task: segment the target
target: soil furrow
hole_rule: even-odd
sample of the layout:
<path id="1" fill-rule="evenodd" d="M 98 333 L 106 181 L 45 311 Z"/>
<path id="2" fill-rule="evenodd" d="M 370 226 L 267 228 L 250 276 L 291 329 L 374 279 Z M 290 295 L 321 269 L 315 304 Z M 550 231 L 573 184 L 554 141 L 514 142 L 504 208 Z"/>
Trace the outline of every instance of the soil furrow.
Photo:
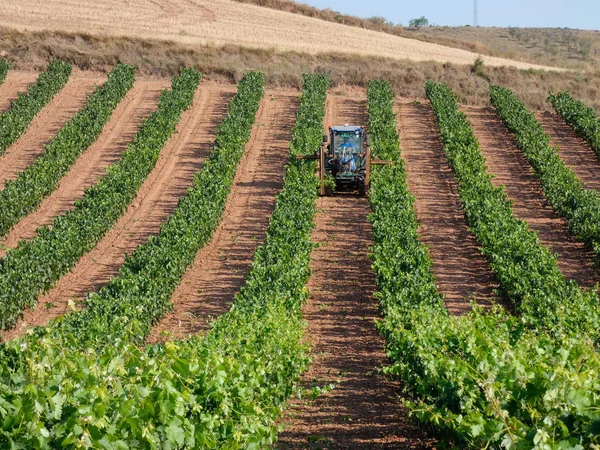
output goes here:
<path id="1" fill-rule="evenodd" d="M 32 121 L 28 129 L 7 151 L 4 155 L 0 156 L 0 189 L 4 188 L 6 181 L 17 178 L 19 172 L 24 170 L 44 152 L 45 146 L 68 121 L 85 105 L 88 96 L 93 90 L 95 85 L 101 84 L 104 80 L 97 78 L 71 78 L 63 88 L 36 116 Z"/>
<path id="2" fill-rule="evenodd" d="M 588 250 L 569 233 L 567 221 L 554 212 L 544 195 L 542 188 L 523 152 L 519 150 L 513 136 L 491 108 L 478 108 L 466 107 L 462 109 L 467 113 L 474 130 L 475 135 L 479 140 L 483 154 L 486 158 L 490 173 L 494 175 L 493 183 L 497 186 L 504 185 L 506 194 L 513 202 L 513 212 L 516 217 L 527 222 L 532 230 L 538 233 L 541 243 L 557 255 L 558 266 L 568 279 L 573 279 L 584 287 L 591 287 L 600 280 L 599 274 L 594 267 L 594 253 Z"/>
<path id="3" fill-rule="evenodd" d="M 480 305 L 490 305 L 492 301 L 497 300 L 493 290 L 497 288 L 497 283 L 487 260 L 480 252 L 478 243 L 468 228 L 464 215 L 458 193 L 458 186 L 445 154 L 433 110 L 427 103 L 412 103 L 400 101 L 396 104 L 402 152 L 406 165 L 409 190 L 415 197 L 415 208 L 420 225 L 419 232 L 421 242 L 428 246 L 433 263 L 432 270 L 435 276 L 439 292 L 444 295 L 446 307 L 455 315 L 471 311 L 470 300 L 475 299 Z"/>
<path id="4" fill-rule="evenodd" d="M 369 257 L 369 247 L 373 245 L 371 228 L 367 218 L 370 211 L 368 199 L 347 195 L 319 198 L 313 241 L 320 244 L 313 250 L 311 264 L 312 274 L 308 285 L 311 295 L 305 307 L 305 316 L 308 322 L 306 333 L 312 347 L 313 361 L 311 368 L 304 378 L 305 387 L 335 385 L 333 389 L 313 400 L 293 400 L 283 422 L 285 431 L 279 435 L 279 448 L 368 448 L 372 449 L 423 448 L 431 447 L 432 442 L 420 427 L 410 420 L 399 399 L 401 385 L 378 373 L 378 368 L 387 363 L 383 339 L 376 330 L 374 322 L 379 316 L 378 302 L 373 297 L 376 287 Z M 326 124 L 366 124 L 366 101 L 364 95 L 355 95 L 351 98 L 331 94 L 328 100 Z"/>
<path id="5" fill-rule="evenodd" d="M 600 161 L 588 143 L 577 135 L 574 130 L 557 115 L 553 113 L 546 112 L 536 114 L 536 118 L 541 122 L 545 132 L 551 136 L 551 146 L 559 146 L 559 155 L 565 162 L 567 166 L 571 166 L 575 172 L 576 176 L 580 178 L 588 189 L 594 189 L 600 192 Z"/>
<path id="6" fill-rule="evenodd" d="M 12 101 L 16 99 L 19 93 L 24 93 L 26 90 L 29 84 L 33 83 L 37 78 L 38 74 L 30 72 L 24 72 L 9 70 L 4 83 L 0 84 L 0 111 L 4 111 L 8 109 Z"/>
<path id="7" fill-rule="evenodd" d="M 64 213 L 74 207 L 75 200 L 82 197 L 85 189 L 96 183 L 105 173 L 107 167 L 116 162 L 132 140 L 140 124 L 156 109 L 158 98 L 162 89 L 169 87 L 167 80 L 163 82 L 138 82 L 117 107 L 97 141 L 89 147 L 60 182 L 56 190 L 42 202 L 39 208 L 17 224 L 0 244 L 0 258 L 7 252 L 1 246 L 9 248 L 15 248 L 21 239 L 28 239 L 36 235 L 39 227 L 50 224 L 55 217 Z"/>
<path id="8" fill-rule="evenodd" d="M 185 337 L 207 329 L 211 321 L 228 310 L 235 295 L 239 290 L 250 267 L 254 251 L 264 240 L 269 220 L 275 206 L 276 196 L 282 186 L 285 163 L 288 158 L 291 133 L 295 121 L 299 92 L 277 90 L 267 92 L 258 112 L 252 134 L 238 169 L 226 206 L 223 219 L 210 242 L 199 251 L 194 262 L 184 276 L 171 299 L 175 309 L 154 327 L 148 342 L 153 343 Z"/>
<path id="9" fill-rule="evenodd" d="M 92 251 L 83 256 L 70 273 L 59 280 L 54 288 L 38 298 L 38 304 L 34 309 L 27 311 L 17 327 L 9 332 L 11 337 L 20 334 L 27 328 L 32 326 L 43 325 L 51 319 L 68 312 L 70 300 L 82 300 L 87 293 L 96 291 L 108 283 L 111 278 L 117 275 L 126 255 L 131 253 L 151 236 L 157 234 L 161 225 L 175 209 L 178 201 L 193 183 L 193 174 L 199 170 L 209 154 L 213 144 L 217 125 L 226 114 L 228 102 L 235 92 L 235 86 L 225 87 L 207 82 L 202 82 L 196 94 L 192 107 L 184 112 L 175 133 L 162 151 L 156 165 L 140 189 L 136 197 L 125 213 Z"/>

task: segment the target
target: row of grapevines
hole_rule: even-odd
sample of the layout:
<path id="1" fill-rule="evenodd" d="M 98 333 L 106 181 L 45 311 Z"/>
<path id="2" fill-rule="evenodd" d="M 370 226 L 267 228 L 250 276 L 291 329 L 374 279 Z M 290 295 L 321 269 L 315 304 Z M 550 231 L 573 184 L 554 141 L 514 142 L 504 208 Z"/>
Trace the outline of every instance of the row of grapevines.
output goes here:
<path id="1" fill-rule="evenodd" d="M 140 348 L 130 344 L 107 346 L 91 351 L 70 348 L 67 333 L 60 339 L 30 335 L 4 344 L 0 361 L 0 397 L 1 445 L 29 448 L 141 448 L 211 448 L 250 449 L 267 448 L 275 439 L 277 426 L 275 422 L 299 375 L 307 366 L 306 348 L 302 341 L 301 306 L 307 295 L 305 284 L 309 276 L 310 244 L 317 188 L 314 162 L 296 161 L 294 155 L 311 152 L 320 145 L 326 90 L 329 83 L 325 76 L 307 76 L 290 152 L 292 157 L 286 170 L 283 191 L 279 194 L 264 244 L 258 248 L 247 281 L 230 311 L 217 320 L 209 334 L 182 341 Z"/>
<path id="2" fill-rule="evenodd" d="M 8 71 L 10 68 L 10 62 L 4 59 L 0 59 L 0 84 L 1 84 L 5 81 Z"/>
<path id="3" fill-rule="evenodd" d="M 589 143 L 600 160 L 600 121 L 594 109 L 586 107 L 583 103 L 571 97 L 570 92 L 561 92 L 555 95 L 551 94 L 549 99 L 556 111 L 575 131 L 578 134 Z"/>
<path id="4" fill-rule="evenodd" d="M 597 427 L 600 385 L 597 377 L 600 361 L 594 346 L 584 336 L 571 336 L 558 340 L 545 333 L 531 330 L 527 321 L 509 316 L 498 308 L 488 315 L 476 308 L 469 315 L 458 317 L 449 316 L 437 291 L 427 250 L 418 240 L 418 223 L 414 209 L 414 201 L 407 188 L 403 161 L 377 169 L 372 176 L 370 200 L 373 212 L 370 216 L 374 234 L 373 263 L 384 316 L 379 328 L 386 339 L 388 355 L 394 364 L 386 371 L 403 380 L 412 398 L 407 403 L 414 417 L 437 428 L 440 435 L 458 448 L 581 448 L 600 443 Z M 368 92 L 369 126 L 375 156 L 398 160 L 400 151 L 392 107 L 393 95 L 388 83 L 370 83 Z"/>
<path id="5" fill-rule="evenodd" d="M 44 291 L 70 270 L 83 254 L 90 251 L 123 213 L 154 166 L 163 147 L 175 129 L 183 110 L 189 108 L 200 80 L 200 73 L 184 69 L 179 77 L 173 78 L 172 91 L 166 90 L 160 96 L 158 109 L 143 123 L 134 139 L 119 161 L 108 169 L 106 175 L 96 184 L 86 191 L 83 197 L 75 203 L 74 209 L 54 219 L 52 225 L 41 229 L 36 237 L 27 242 L 21 242 L 17 248 L 8 252 L 0 262 L 0 327 L 7 328 L 14 325 L 25 308 L 35 305 L 39 293 Z"/>
<path id="6" fill-rule="evenodd" d="M 491 101 L 498 114 L 515 136 L 518 147 L 524 152 L 541 184 L 546 197 L 553 209 L 566 218 L 568 222 L 569 228 L 573 235 L 600 256 L 600 193 L 594 190 L 585 189 L 583 183 L 576 176 L 572 168 L 566 166 L 564 162 L 560 157 L 557 149 L 549 145 L 550 137 L 545 134 L 543 127 L 511 91 L 503 87 L 490 86 L 490 93 Z"/>
<path id="7" fill-rule="evenodd" d="M 0 114 L 0 155 L 2 155 L 25 131 L 33 119 L 38 113 L 64 86 L 67 82 L 71 73 L 71 66 L 65 62 L 59 61 L 52 61 L 45 72 L 41 73 L 36 82 L 30 85 L 24 95 L 20 94 L 17 99 L 12 102 L 10 108 Z"/>
<path id="8" fill-rule="evenodd" d="M 60 180 L 68 171 L 77 159 L 98 137 L 117 106 L 134 84 L 135 68 L 129 65 L 119 64 L 111 71 L 105 84 L 90 95 L 85 106 L 67 123 L 47 145 L 43 154 L 14 180 L 9 180 L 0 194 L 0 208 L 4 213 L 0 218 L 0 236 L 5 235 L 16 223 L 38 207 L 44 198 L 54 191 Z"/>
<path id="9" fill-rule="evenodd" d="M 237 94 L 231 102 L 227 116 L 217 130 L 215 146 L 208 160 L 194 179 L 194 184 L 185 197 L 180 201 L 177 209 L 162 226 L 158 235 L 136 249 L 126 260 L 120 270 L 119 275 L 97 293 L 89 295 L 86 300 L 86 308 L 81 312 L 68 315 L 51 332 L 57 338 L 67 334 L 82 346 L 116 345 L 120 342 L 143 342 L 154 324 L 172 307 L 170 300 L 173 291 L 198 251 L 211 237 L 221 219 L 237 168 L 252 130 L 258 108 L 264 92 L 264 78 L 262 73 L 250 72 L 240 81 Z"/>
<path id="10" fill-rule="evenodd" d="M 437 117 L 445 152 L 460 187 L 459 196 L 470 228 L 479 242 L 499 282 L 502 293 L 513 302 L 523 316 L 529 319 L 532 326 L 551 329 L 558 333 L 589 332 L 595 339 L 599 339 L 600 313 L 597 306 L 599 300 L 596 292 L 582 292 L 574 281 L 567 281 L 557 265 L 555 256 L 539 242 L 537 234 L 529 229 L 527 223 L 514 217 L 510 202 L 502 188 L 493 186 L 478 142 L 464 113 L 460 112 L 455 98 L 447 86 L 427 81 L 426 91 Z"/>

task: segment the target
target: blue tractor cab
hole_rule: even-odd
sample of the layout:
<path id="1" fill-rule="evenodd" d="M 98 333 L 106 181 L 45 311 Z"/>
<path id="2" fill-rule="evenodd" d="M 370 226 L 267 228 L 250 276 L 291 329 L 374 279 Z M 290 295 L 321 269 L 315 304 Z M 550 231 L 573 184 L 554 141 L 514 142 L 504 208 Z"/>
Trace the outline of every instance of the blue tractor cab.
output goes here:
<path id="1" fill-rule="evenodd" d="M 370 143 L 368 134 L 362 126 L 342 125 L 344 126 L 330 126 L 328 134 L 324 134 L 321 148 L 312 155 L 299 156 L 298 159 L 311 160 L 319 160 L 320 195 L 327 196 L 342 192 L 350 193 L 354 192 L 361 196 L 368 192 L 371 169 L 371 165 L 381 165 L 390 164 L 390 161 L 376 160 L 371 158 Z M 334 186 L 327 181 L 334 181 Z"/>
<path id="2" fill-rule="evenodd" d="M 324 144 L 327 144 L 323 164 L 325 173 L 325 177 L 332 177 L 335 181 L 335 192 L 358 192 L 360 196 L 365 194 L 366 190 L 367 172 L 366 174 L 367 164 L 368 135 L 362 127 L 358 126 L 353 126 L 345 125 L 343 126 L 333 126 L 329 128 L 329 136 L 324 135 Z"/>

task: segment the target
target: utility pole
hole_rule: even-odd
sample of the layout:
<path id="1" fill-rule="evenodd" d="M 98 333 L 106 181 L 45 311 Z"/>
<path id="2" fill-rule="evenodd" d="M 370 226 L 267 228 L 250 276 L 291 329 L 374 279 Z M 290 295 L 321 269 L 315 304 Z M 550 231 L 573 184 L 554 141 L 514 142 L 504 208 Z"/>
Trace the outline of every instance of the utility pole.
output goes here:
<path id="1" fill-rule="evenodd" d="M 478 0 L 474 0 L 474 26 L 477 27 L 479 26 L 478 19 Z"/>

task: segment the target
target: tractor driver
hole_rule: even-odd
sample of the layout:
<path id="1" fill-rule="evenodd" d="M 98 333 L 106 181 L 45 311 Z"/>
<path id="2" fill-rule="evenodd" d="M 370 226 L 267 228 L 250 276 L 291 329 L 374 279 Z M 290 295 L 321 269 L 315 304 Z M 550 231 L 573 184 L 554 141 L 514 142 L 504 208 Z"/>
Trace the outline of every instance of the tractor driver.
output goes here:
<path id="1" fill-rule="evenodd" d="M 353 151 L 355 148 L 354 143 L 350 141 L 349 136 L 343 136 L 343 141 L 340 145 L 340 153 L 341 153 L 339 162 L 341 167 L 346 166 L 347 172 L 355 172 L 356 168 L 356 163 Z"/>

